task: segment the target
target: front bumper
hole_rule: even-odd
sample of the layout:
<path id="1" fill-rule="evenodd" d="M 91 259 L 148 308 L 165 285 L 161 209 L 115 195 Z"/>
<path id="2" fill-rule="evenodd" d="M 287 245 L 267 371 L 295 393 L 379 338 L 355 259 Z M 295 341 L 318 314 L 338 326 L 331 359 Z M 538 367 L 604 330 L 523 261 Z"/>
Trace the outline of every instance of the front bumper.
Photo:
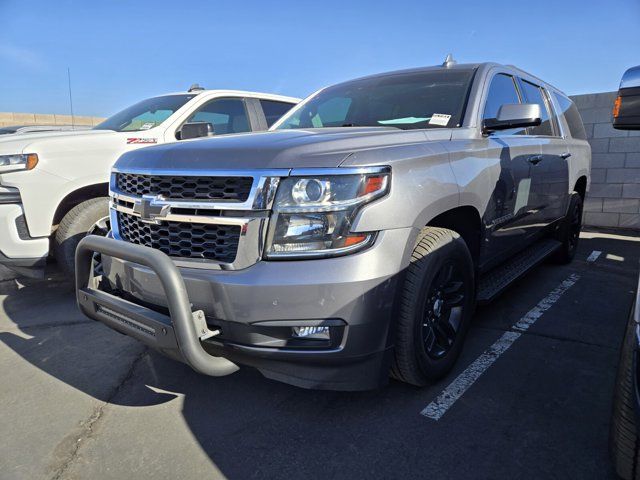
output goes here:
<path id="1" fill-rule="evenodd" d="M 44 266 L 49 250 L 49 238 L 30 238 L 24 228 L 20 232 L 18 226 L 24 216 L 23 205 L 15 203 L 16 204 L 0 204 L 0 264 L 13 268 L 15 267 L 36 268 Z"/>
<path id="2" fill-rule="evenodd" d="M 300 261 L 260 262 L 245 270 L 227 271 L 176 267 L 169 257 L 155 250 L 115 240 L 88 237 L 80 243 L 77 253 L 77 273 L 78 303 L 85 314 L 135 338 L 171 357 L 185 362 L 201 373 L 216 375 L 230 373 L 240 364 L 256 367 L 267 377 L 303 387 L 339 390 L 359 390 L 376 388 L 387 382 L 392 341 L 390 328 L 398 283 L 409 254 L 404 250 L 414 232 L 411 228 L 381 232 L 375 246 L 358 254 L 332 259 Z M 89 285 L 91 256 L 94 250 L 103 254 L 104 279 L 110 293 Z M 292 338 L 293 326 L 329 327 L 330 338 L 326 340 Z M 205 323 L 194 317 L 193 310 L 203 312 Z M 205 338 L 210 331 L 220 331 L 219 335 Z"/>

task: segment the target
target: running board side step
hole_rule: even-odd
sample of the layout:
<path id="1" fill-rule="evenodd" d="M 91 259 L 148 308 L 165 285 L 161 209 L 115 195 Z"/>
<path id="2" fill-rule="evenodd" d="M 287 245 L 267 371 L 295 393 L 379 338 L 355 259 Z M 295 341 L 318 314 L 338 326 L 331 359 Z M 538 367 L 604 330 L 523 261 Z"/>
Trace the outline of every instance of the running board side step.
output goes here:
<path id="1" fill-rule="evenodd" d="M 514 282 L 538 265 L 562 246 L 562 243 L 556 240 L 549 239 L 545 239 L 537 242 L 531 246 L 517 254 L 510 260 L 503 264 L 489 271 L 480 277 L 477 292 L 477 302 L 484 305 L 497 297 Z"/>

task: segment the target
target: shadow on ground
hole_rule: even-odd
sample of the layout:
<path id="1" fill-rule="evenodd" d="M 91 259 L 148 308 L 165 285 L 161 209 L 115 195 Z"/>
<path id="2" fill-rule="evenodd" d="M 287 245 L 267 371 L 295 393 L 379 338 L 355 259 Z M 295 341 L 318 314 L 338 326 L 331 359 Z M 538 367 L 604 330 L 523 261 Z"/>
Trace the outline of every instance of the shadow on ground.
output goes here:
<path id="1" fill-rule="evenodd" d="M 418 389 L 395 382 L 380 391 L 353 393 L 307 391 L 264 379 L 257 371 L 245 368 L 226 378 L 209 378 L 197 374 L 185 366 L 150 352 L 134 341 L 83 317 L 76 309 L 71 285 L 55 276 L 43 281 L 23 280 L 0 283 L 0 295 L 6 295 L 1 307 L 10 322 L 0 335 L 0 340 L 26 361 L 74 389 L 114 406 L 135 407 L 161 406 L 178 398 L 186 425 L 216 468 L 230 478 L 265 477 L 393 477 L 438 474 L 440 478 L 481 478 L 519 475 L 534 476 L 558 471 L 577 472 L 583 467 L 563 464 L 563 456 L 546 451 L 545 430 L 562 426 L 546 424 L 545 410 L 526 412 L 527 430 L 523 437 L 513 438 L 513 427 L 524 413 L 515 411 L 514 405 L 527 405 L 527 401 L 509 398 L 510 392 L 491 393 L 492 414 L 504 413 L 504 418 L 478 417 L 467 409 L 468 418 L 454 413 L 437 424 L 420 417 L 417 412 L 499 335 L 532 307 L 572 271 L 580 269 L 584 278 L 595 275 L 584 260 L 592 250 L 600 250 L 619 259 L 609 262 L 607 281 L 624 293 L 615 309 L 605 309 L 607 298 L 582 298 L 583 306 L 609 312 L 608 325 L 572 317 L 570 304 L 562 324 L 579 326 L 583 321 L 588 339 L 580 338 L 581 333 L 561 327 L 562 336 L 577 342 L 585 364 L 591 362 L 587 345 L 598 347 L 594 358 L 604 358 L 603 375 L 610 375 L 600 384 L 610 388 L 615 370 L 616 347 L 621 339 L 636 275 L 640 243 L 621 237 L 587 237 L 581 240 L 580 260 L 568 267 L 540 266 L 493 304 L 479 310 L 469 345 L 455 372 L 434 387 Z M 585 432 L 546 432 L 550 436 L 560 438 L 554 448 L 565 448 L 589 459 L 586 472 L 601 478 L 609 466 L 592 467 L 593 453 L 583 447 L 593 439 L 580 438 Z M 527 453 L 515 459 L 504 452 L 517 446 Z M 609 405 L 602 405 L 598 417 L 607 420 Z M 469 394 L 465 394 L 461 409 L 471 406 Z M 117 379 L 108 383 L 96 381 L 100 377 Z M 158 435 L 163 435 L 161 424 L 153 426 Z M 606 437 L 595 443 L 606 448 Z M 597 459 L 606 458 L 606 452 L 597 452 Z M 598 397 L 607 403 L 608 391 Z M 558 379 L 572 378 L 568 371 Z M 578 383 L 574 393 L 586 388 Z M 556 351 L 555 344 L 544 348 Z M 598 434 L 607 426 L 599 425 Z M 584 382 L 600 381 L 590 378 Z"/>

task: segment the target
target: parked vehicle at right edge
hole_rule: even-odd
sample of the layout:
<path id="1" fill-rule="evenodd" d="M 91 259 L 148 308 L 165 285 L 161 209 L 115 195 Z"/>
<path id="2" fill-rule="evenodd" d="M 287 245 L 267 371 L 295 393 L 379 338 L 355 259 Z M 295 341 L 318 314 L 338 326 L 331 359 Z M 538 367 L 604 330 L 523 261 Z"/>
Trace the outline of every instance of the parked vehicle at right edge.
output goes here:
<path id="1" fill-rule="evenodd" d="M 640 346 L 640 283 L 630 314 L 621 349 L 613 401 L 613 411 L 610 432 L 610 450 L 616 473 L 625 480 L 634 480 L 640 478 L 640 424 L 638 420 L 640 411 L 640 364 L 639 360 Z M 640 130 L 640 65 L 626 71 L 622 78 L 613 110 L 613 127 L 622 130 Z"/>
<path id="2" fill-rule="evenodd" d="M 583 201 L 589 187 L 591 152 L 579 114 L 570 99 L 553 86 L 515 67 L 490 63 L 457 65 L 449 57 L 443 65 L 375 75 L 324 88 L 291 110 L 267 132 L 144 149 L 121 156 L 111 176 L 111 238 L 87 237 L 78 245 L 76 276 L 78 305 L 85 314 L 207 374 L 217 376 L 233 373 L 240 364 L 255 367 L 266 377 L 306 388 L 357 390 L 379 388 L 391 376 L 419 387 L 447 374 L 460 354 L 476 301 L 489 302 L 517 278 L 550 255 L 563 264 L 573 259 L 580 234 Z M 94 252 L 101 253 L 102 264 L 91 266 Z"/>

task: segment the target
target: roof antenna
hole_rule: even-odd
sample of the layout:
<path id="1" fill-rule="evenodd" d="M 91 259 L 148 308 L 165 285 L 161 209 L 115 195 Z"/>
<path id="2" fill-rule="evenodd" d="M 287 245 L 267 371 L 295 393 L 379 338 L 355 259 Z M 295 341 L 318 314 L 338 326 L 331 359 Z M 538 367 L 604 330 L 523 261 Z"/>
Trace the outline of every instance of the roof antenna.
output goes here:
<path id="1" fill-rule="evenodd" d="M 450 53 L 449 53 L 442 64 L 443 67 L 448 68 L 452 66 L 457 64 L 457 63 L 453 58 L 452 54 Z"/>
<path id="2" fill-rule="evenodd" d="M 74 115 L 73 108 L 72 95 L 71 84 L 70 69 L 68 66 L 68 84 L 69 94 L 70 106 L 71 120 L 71 124 L 72 130 L 75 130 Z"/>
<path id="3" fill-rule="evenodd" d="M 188 91 L 189 92 L 197 91 L 201 91 L 206 90 L 197 83 L 195 83 L 191 85 Z"/>

